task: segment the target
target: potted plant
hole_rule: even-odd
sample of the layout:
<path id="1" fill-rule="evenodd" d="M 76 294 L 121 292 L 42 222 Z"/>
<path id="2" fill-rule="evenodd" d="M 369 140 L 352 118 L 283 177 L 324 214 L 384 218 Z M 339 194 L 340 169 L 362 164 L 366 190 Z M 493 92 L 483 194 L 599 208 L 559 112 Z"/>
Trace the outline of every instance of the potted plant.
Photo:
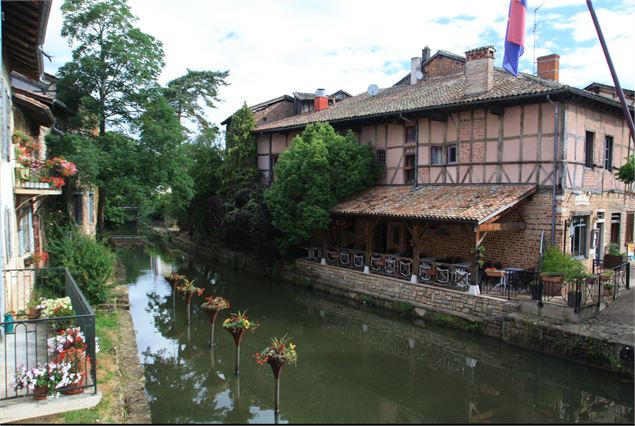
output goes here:
<path id="1" fill-rule="evenodd" d="M 579 280 L 576 285 L 573 285 L 567 294 L 567 302 L 568 306 L 573 307 L 577 307 L 581 306 L 582 296 L 586 287 L 585 281 Z"/>
<path id="2" fill-rule="evenodd" d="M 42 309 L 41 302 L 40 300 L 32 299 L 27 303 L 27 317 L 30 319 L 37 319 L 40 317 Z"/>
<path id="3" fill-rule="evenodd" d="M 43 365 L 28 370 L 24 367 L 17 371 L 13 384 L 14 390 L 28 389 L 26 391 L 32 391 L 35 400 L 43 400 L 49 397 L 57 397 L 59 389 L 75 385 L 79 382 L 81 377 L 78 374 L 70 372 L 70 364 L 66 362 L 50 362 Z"/>
<path id="4" fill-rule="evenodd" d="M 540 300 L 542 299 L 543 287 L 543 283 L 539 280 L 535 280 L 530 283 L 529 286 L 531 294 L 531 299 L 534 300 Z"/>
<path id="5" fill-rule="evenodd" d="M 562 291 L 563 282 L 571 283 L 578 279 L 584 278 L 586 274 L 585 268 L 583 264 L 567 254 L 562 253 L 556 246 L 550 246 L 544 253 L 541 270 L 541 279 L 545 285 L 543 291 L 544 295 L 553 296 L 560 295 Z"/>
<path id="6" fill-rule="evenodd" d="M 175 289 L 182 293 L 185 300 L 189 305 L 194 294 L 201 296 L 205 289 L 194 286 L 195 280 L 191 281 L 184 277 L 181 282 L 181 284 L 176 285 Z"/>
<path id="7" fill-rule="evenodd" d="M 612 291 L 614 287 L 614 285 L 610 283 L 604 283 L 603 286 L 603 296 L 609 297 L 612 296 Z"/>
<path id="8" fill-rule="evenodd" d="M 236 313 L 231 313 L 229 317 L 224 320 L 223 327 L 226 331 L 232 335 L 236 348 L 236 357 L 235 374 L 239 375 L 240 345 L 245 331 L 249 331 L 253 332 L 260 325 L 256 322 L 250 321 L 245 313 L 239 311 Z"/>
<path id="9" fill-rule="evenodd" d="M 48 260 L 48 252 L 40 250 L 33 253 L 25 259 L 25 266 L 35 265 L 37 268 L 41 268 L 45 266 L 45 265 Z"/>
<path id="10" fill-rule="evenodd" d="M 49 318 L 72 317 L 76 315 L 76 313 L 73 309 L 70 297 L 63 297 L 65 298 L 49 299 L 44 300 L 41 304 L 42 308 L 41 315 L 42 318 Z M 52 322 L 51 323 L 52 328 L 58 332 L 67 328 L 74 322 L 74 319 L 70 318 Z"/>
<path id="11" fill-rule="evenodd" d="M 185 279 L 184 275 L 177 274 L 177 273 L 173 271 L 169 274 L 166 274 L 164 277 L 167 282 L 174 288 L 178 285 Z"/>
<path id="12" fill-rule="evenodd" d="M 230 308 L 230 303 L 222 297 L 218 296 L 210 296 L 205 299 L 205 303 L 201 304 L 201 308 L 208 314 L 212 328 L 212 333 L 210 343 L 212 347 L 214 343 L 215 321 L 220 311 Z"/>
<path id="13" fill-rule="evenodd" d="M 614 271 L 612 270 L 606 270 L 599 274 L 599 278 L 600 282 L 606 282 L 610 281 L 613 277 L 614 275 Z"/>
<path id="14" fill-rule="evenodd" d="M 611 243 L 608 247 L 608 252 L 604 256 L 603 260 L 603 264 L 605 269 L 611 268 L 622 264 L 628 262 L 628 259 L 625 253 L 621 252 L 618 243 Z"/>

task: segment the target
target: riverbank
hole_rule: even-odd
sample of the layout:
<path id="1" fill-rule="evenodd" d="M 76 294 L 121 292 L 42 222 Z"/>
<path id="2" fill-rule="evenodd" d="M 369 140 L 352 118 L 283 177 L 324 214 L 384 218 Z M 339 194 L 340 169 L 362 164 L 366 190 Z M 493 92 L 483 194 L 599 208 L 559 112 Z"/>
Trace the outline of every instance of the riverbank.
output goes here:
<path id="1" fill-rule="evenodd" d="M 128 290 L 126 285 L 120 285 L 115 290 L 112 302 L 96 307 L 96 332 L 99 339 L 100 352 L 97 356 L 97 374 L 98 388 L 102 395 L 101 401 L 94 408 L 67 412 L 56 415 L 29 419 L 19 423 L 27 424 L 40 423 L 69 424 L 87 424 L 104 423 L 137 424 L 151 423 L 150 412 L 144 391 L 145 384 L 144 371 L 138 359 L 135 332 L 129 310 Z"/>
<path id="2" fill-rule="evenodd" d="M 184 236 L 155 227 L 154 232 L 165 237 L 175 246 L 191 253 L 210 258 L 231 266 L 270 276 L 281 278 L 293 284 L 312 288 L 411 315 L 449 327 L 497 338 L 505 343 L 606 370 L 631 378 L 633 377 L 633 339 L 635 327 L 632 314 L 622 318 L 619 323 L 602 320 L 602 316 L 575 323 L 521 314 L 514 303 L 498 299 L 472 296 L 450 290 L 445 290 L 429 286 L 411 285 L 403 281 L 385 277 L 371 276 L 355 271 L 347 271 L 335 267 L 299 260 L 289 264 L 273 264 L 245 254 L 233 252 L 221 247 L 205 247 L 193 242 Z M 426 294 L 433 303 L 425 304 L 405 300 L 403 295 L 414 291 L 415 286 Z M 629 294 L 622 297 L 633 297 Z"/>

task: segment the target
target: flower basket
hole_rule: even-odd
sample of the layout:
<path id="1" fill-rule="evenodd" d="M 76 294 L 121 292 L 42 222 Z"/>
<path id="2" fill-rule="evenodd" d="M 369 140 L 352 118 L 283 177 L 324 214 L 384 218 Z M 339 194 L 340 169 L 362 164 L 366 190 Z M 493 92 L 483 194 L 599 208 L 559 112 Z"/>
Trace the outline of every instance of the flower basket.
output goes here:
<path id="1" fill-rule="evenodd" d="M 287 361 L 284 359 L 268 358 L 267 362 L 270 366 L 273 372 L 275 378 L 278 379 L 280 376 L 282 369 L 282 368 Z"/>
<path id="2" fill-rule="evenodd" d="M 245 330 L 244 328 L 225 328 L 232 336 L 234 340 L 234 342 L 236 346 L 240 346 Z"/>
<path id="3" fill-rule="evenodd" d="M 222 297 L 218 296 L 211 296 L 206 298 L 205 299 L 205 303 L 201 304 L 201 308 L 208 314 L 211 323 L 214 324 L 219 312 L 230 307 L 230 303 Z"/>
<path id="4" fill-rule="evenodd" d="M 239 346 L 245 331 L 254 331 L 259 325 L 258 323 L 249 320 L 246 314 L 239 311 L 236 313 L 231 313 L 229 317 L 224 320 L 223 324 L 223 328 L 233 336 L 236 346 Z"/>
<path id="5" fill-rule="evenodd" d="M 180 284 L 186 277 L 183 275 L 178 274 L 175 272 L 171 272 L 171 273 L 164 276 L 164 278 L 171 286 L 174 290 L 176 288 L 177 284 Z"/>
<path id="6" fill-rule="evenodd" d="M 285 336 L 281 338 L 272 338 L 271 341 L 270 346 L 266 347 L 262 352 L 256 353 L 255 357 L 258 364 L 262 365 L 266 363 L 272 368 L 275 378 L 278 379 L 283 366 L 287 363 L 295 365 L 297 362 L 297 354 L 295 344 L 291 342 L 289 337 Z"/>
<path id="7" fill-rule="evenodd" d="M 36 400 L 46 400 L 48 396 L 48 387 L 46 386 L 40 386 L 36 385 L 33 389 L 33 399 Z"/>
<path id="8" fill-rule="evenodd" d="M 40 317 L 41 313 L 41 308 L 37 307 L 28 307 L 27 311 L 27 315 L 28 319 L 37 319 Z"/>

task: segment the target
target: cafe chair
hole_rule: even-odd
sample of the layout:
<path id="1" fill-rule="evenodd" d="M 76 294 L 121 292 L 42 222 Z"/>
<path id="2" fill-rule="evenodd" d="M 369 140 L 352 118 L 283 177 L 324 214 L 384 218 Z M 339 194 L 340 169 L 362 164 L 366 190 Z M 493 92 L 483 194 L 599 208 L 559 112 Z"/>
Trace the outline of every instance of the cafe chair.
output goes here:
<path id="1" fill-rule="evenodd" d="M 436 269 L 437 274 L 436 279 L 437 283 L 445 284 L 449 282 L 449 268 L 440 266 L 437 266 Z"/>
<path id="2" fill-rule="evenodd" d="M 356 253 L 353 256 L 353 266 L 356 268 L 362 269 L 364 266 L 364 261 L 365 257 L 364 254 L 360 254 Z"/>
<path id="3" fill-rule="evenodd" d="M 395 273 L 396 271 L 396 259 L 393 257 L 387 257 L 385 260 L 385 264 L 384 269 L 385 273 L 391 275 Z"/>
<path id="4" fill-rule="evenodd" d="M 370 265 L 370 269 L 378 272 L 382 270 L 384 266 L 384 260 L 382 256 L 373 255 L 371 256 Z"/>
<path id="5" fill-rule="evenodd" d="M 413 263 L 409 260 L 400 260 L 399 263 L 399 274 L 404 277 L 410 277 L 411 275 L 411 263 Z"/>
<path id="6" fill-rule="evenodd" d="M 419 267 L 419 279 L 425 281 L 430 281 L 432 277 L 431 271 L 432 269 L 432 265 L 428 263 L 424 262 L 422 262 Z"/>
<path id="7" fill-rule="evenodd" d="M 339 252 L 336 250 L 328 250 L 327 248 L 327 257 L 326 259 L 327 263 L 332 265 L 336 263 L 339 259 Z"/>
<path id="8" fill-rule="evenodd" d="M 350 252 L 346 250 L 342 250 L 340 253 L 340 264 L 344 266 L 346 266 L 350 265 Z"/>

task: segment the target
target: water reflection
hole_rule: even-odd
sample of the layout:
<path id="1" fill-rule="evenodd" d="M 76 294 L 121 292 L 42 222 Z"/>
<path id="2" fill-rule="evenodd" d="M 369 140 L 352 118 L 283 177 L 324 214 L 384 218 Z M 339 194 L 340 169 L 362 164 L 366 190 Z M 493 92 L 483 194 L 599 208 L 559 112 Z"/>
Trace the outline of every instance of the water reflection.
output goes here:
<path id="1" fill-rule="evenodd" d="M 273 376 L 269 368 L 256 366 L 252 355 L 267 345 L 269 337 L 289 333 L 298 345 L 300 359 L 297 368 L 286 368 L 281 381 L 281 422 L 342 423 L 485 423 L 544 423 L 563 422 L 608 423 L 633 422 L 633 387 L 618 377 L 505 345 L 495 340 L 435 327 L 429 324 L 382 316 L 370 310 L 319 293 L 224 269 L 211 263 L 173 252 L 169 261 L 156 250 L 145 253 L 141 247 L 126 250 L 127 268 L 137 269 L 130 286 L 131 308 L 147 382 L 147 389 L 154 423 L 222 422 L 229 423 L 273 423 Z M 202 300 L 192 300 L 192 321 L 187 325 L 186 305 L 162 278 L 168 266 L 188 275 L 207 288 L 205 294 L 221 295 L 232 302 L 232 310 L 249 308 L 250 317 L 263 325 L 241 343 L 241 376 L 234 375 L 234 344 L 228 333 L 216 332 L 214 342 L 210 347 L 211 324 L 206 314 L 198 307 Z M 227 314 L 222 312 L 217 322 L 221 323 Z"/>

